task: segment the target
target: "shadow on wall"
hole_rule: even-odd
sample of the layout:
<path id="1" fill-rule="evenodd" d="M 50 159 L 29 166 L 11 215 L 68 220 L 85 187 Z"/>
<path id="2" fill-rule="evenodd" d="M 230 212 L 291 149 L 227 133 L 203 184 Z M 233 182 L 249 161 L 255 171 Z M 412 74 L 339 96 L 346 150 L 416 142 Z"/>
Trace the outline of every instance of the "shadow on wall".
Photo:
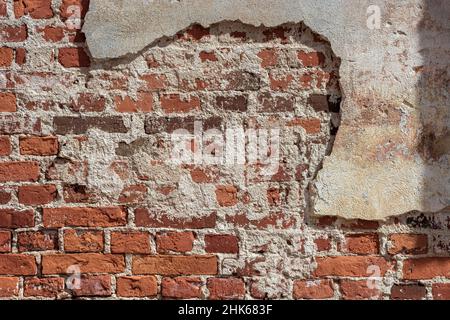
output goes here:
<path id="1" fill-rule="evenodd" d="M 416 29 L 419 35 L 419 52 L 422 58 L 422 65 L 414 67 L 418 77 L 416 92 L 416 105 L 420 106 L 422 130 L 419 140 L 419 151 L 426 163 L 423 174 L 422 202 L 425 207 L 438 207 L 447 206 L 446 212 L 450 207 L 450 199 L 441 196 L 450 194 L 450 177 L 449 173 L 450 163 L 450 68 L 449 60 L 450 56 L 450 2 L 446 0 L 425 0 L 422 19 Z M 430 203 L 434 197 L 443 199 L 444 203 Z M 441 194 L 440 197 L 435 196 Z"/>

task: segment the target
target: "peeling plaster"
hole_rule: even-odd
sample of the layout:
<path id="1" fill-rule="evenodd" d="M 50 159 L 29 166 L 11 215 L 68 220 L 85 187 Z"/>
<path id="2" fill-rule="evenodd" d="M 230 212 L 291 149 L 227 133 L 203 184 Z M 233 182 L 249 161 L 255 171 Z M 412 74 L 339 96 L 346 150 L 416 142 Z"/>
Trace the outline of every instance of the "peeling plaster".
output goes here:
<path id="1" fill-rule="evenodd" d="M 97 59 L 108 59 L 136 54 L 159 38 L 173 35 L 194 23 L 199 23 L 205 27 L 224 20 L 236 20 L 253 25 L 277 26 L 287 22 L 303 22 L 314 31 L 328 39 L 334 51 L 342 60 L 340 73 L 343 96 L 342 121 L 332 154 L 326 158 L 313 186 L 314 213 L 318 215 L 336 215 L 346 218 L 359 218 L 369 220 L 382 220 L 414 210 L 436 212 L 450 206 L 450 119 L 448 86 L 449 80 L 449 27 L 450 6 L 446 0 L 359 0 L 355 1 L 343 0 L 186 0 L 176 1 L 92 0 L 83 30 L 92 56 Z M 367 28 L 367 7 L 378 4 L 382 15 L 380 30 Z"/>

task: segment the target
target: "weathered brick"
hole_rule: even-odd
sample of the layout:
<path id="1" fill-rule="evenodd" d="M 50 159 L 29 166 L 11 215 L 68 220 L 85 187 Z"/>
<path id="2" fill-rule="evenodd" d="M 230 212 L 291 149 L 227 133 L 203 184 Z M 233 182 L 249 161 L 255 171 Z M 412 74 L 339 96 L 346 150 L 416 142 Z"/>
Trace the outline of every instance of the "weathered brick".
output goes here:
<path id="1" fill-rule="evenodd" d="M 436 300 L 450 300 L 450 283 L 436 283 L 432 285 L 432 291 L 433 299 Z"/>
<path id="2" fill-rule="evenodd" d="M 230 300 L 243 299 L 245 295 L 245 285 L 242 279 L 234 278 L 209 278 L 207 282 L 207 286 L 209 291 L 209 299 L 214 300 Z"/>
<path id="3" fill-rule="evenodd" d="M 56 298 L 64 292 L 64 278 L 51 277 L 49 278 L 26 278 L 24 281 L 24 297 L 37 297 L 52 298 Z"/>
<path id="4" fill-rule="evenodd" d="M 0 41 L 7 42 L 21 42 L 26 40 L 28 36 L 28 31 L 26 25 L 14 26 L 6 25 L 1 23 L 0 28 Z"/>
<path id="5" fill-rule="evenodd" d="M 239 253 L 239 240 L 236 236 L 230 235 L 225 235 L 220 234 L 216 235 L 205 235 L 205 248 L 206 252 L 211 253 L 226 253 L 235 254 Z"/>
<path id="6" fill-rule="evenodd" d="M 58 236 L 56 231 L 30 231 L 28 232 L 22 232 L 18 234 L 18 241 L 17 239 L 18 248 L 20 252 L 31 251 L 35 251 L 58 250 Z"/>
<path id="7" fill-rule="evenodd" d="M 178 94 L 165 94 L 160 97 L 161 102 L 161 106 L 165 113 L 186 113 L 197 110 L 200 110 L 201 106 L 200 99 L 194 96 L 185 96 Z"/>
<path id="8" fill-rule="evenodd" d="M 28 15 L 34 19 L 48 19 L 53 17 L 53 11 L 51 6 L 52 2 L 51 0 L 14 0 L 14 13 L 16 18 L 19 18 L 25 15 Z"/>
<path id="9" fill-rule="evenodd" d="M 4 253 L 12 251 L 11 250 L 11 233 L 8 231 L 0 231 L 0 253 Z"/>
<path id="10" fill-rule="evenodd" d="M 427 235 L 422 234 L 394 234 L 390 235 L 389 239 L 391 243 L 388 250 L 389 253 L 394 255 L 395 254 L 403 253 L 404 254 L 423 254 L 427 252 L 428 248 L 428 240 Z"/>
<path id="11" fill-rule="evenodd" d="M 158 284 L 156 278 L 152 276 L 126 276 L 122 277 L 118 277 L 116 282 L 117 284 L 117 295 L 121 297 L 152 297 L 157 295 L 158 289 Z"/>
<path id="12" fill-rule="evenodd" d="M 376 285 L 373 280 L 340 280 L 340 289 L 342 296 L 344 300 L 365 300 L 370 299 L 372 300 L 381 298 L 381 291 Z"/>
<path id="13" fill-rule="evenodd" d="M 128 130 L 125 125 L 122 117 L 115 116 L 95 117 L 77 117 L 63 116 L 59 116 L 54 118 L 53 126 L 56 134 L 62 134 L 60 135 L 71 134 L 85 134 L 90 129 L 96 128 L 103 131 L 111 133 L 126 133 Z"/>
<path id="14" fill-rule="evenodd" d="M 0 298 L 12 298 L 10 297 L 18 296 L 19 290 L 19 278 L 15 277 L 0 277 Z"/>
<path id="15" fill-rule="evenodd" d="M 22 185 L 24 186 L 19 186 L 18 191 L 18 199 L 20 203 L 27 205 L 42 205 L 47 204 L 52 202 L 56 199 L 57 195 L 57 190 L 55 185 Z"/>
<path id="16" fill-rule="evenodd" d="M 111 253 L 140 253 L 144 254 L 146 253 L 150 253 L 150 237 L 149 233 L 143 232 L 111 232 Z"/>
<path id="17" fill-rule="evenodd" d="M 165 228 L 186 229 L 184 228 L 193 229 L 197 229 L 214 228 L 216 225 L 217 217 L 216 213 L 209 214 L 202 217 L 186 218 L 187 219 L 179 218 L 174 218 L 165 214 L 159 213 L 155 211 L 150 211 L 144 208 L 140 208 L 135 210 L 135 221 L 136 225 L 142 227 Z"/>
<path id="18" fill-rule="evenodd" d="M 0 112 L 15 112 L 17 109 L 16 95 L 14 93 L 4 92 L 0 92 Z"/>
<path id="19" fill-rule="evenodd" d="M 346 241 L 345 247 L 343 251 L 362 255 L 375 254 L 379 253 L 379 239 L 377 234 L 352 234 L 345 237 Z"/>
<path id="20" fill-rule="evenodd" d="M 90 67 L 90 57 L 83 48 L 59 48 L 58 60 L 62 66 L 67 68 L 71 68 Z"/>
<path id="21" fill-rule="evenodd" d="M 67 226 L 86 227 L 109 227 L 125 225 L 126 223 L 126 213 L 121 207 L 98 207 L 94 208 L 86 207 L 66 207 L 64 208 L 44 208 L 43 213 L 43 218 L 44 226 L 47 227 L 54 228 Z"/>
<path id="22" fill-rule="evenodd" d="M 157 256 L 135 256 L 133 259 L 133 264 L 132 268 L 134 274 L 170 275 L 208 275 L 217 274 L 218 270 L 217 259 L 215 256 L 168 256 L 161 255 Z"/>
<path id="23" fill-rule="evenodd" d="M 334 257 L 320 257 L 316 259 L 318 266 L 314 273 L 317 277 L 328 276 L 346 276 L 363 277 L 370 276 L 369 266 L 376 266 L 380 268 L 381 276 L 385 274 L 387 270 L 391 269 L 392 265 L 382 257 L 372 256 L 338 256 Z"/>
<path id="24" fill-rule="evenodd" d="M 65 252 L 99 252 L 103 250 L 104 246 L 103 231 L 89 230 L 77 230 L 69 229 L 64 231 L 64 248 Z"/>
<path id="25" fill-rule="evenodd" d="M 408 259 L 403 262 L 403 278 L 409 280 L 432 279 L 436 277 L 450 277 L 450 258 L 444 257 L 433 257 L 429 258 Z"/>
<path id="26" fill-rule="evenodd" d="M 156 239 L 157 251 L 160 253 L 171 252 L 169 251 L 178 252 L 182 252 L 182 253 L 191 251 L 193 248 L 193 242 L 195 238 L 194 234 L 191 232 L 168 232 L 170 233 L 157 234 Z"/>
<path id="27" fill-rule="evenodd" d="M 37 273 L 37 269 L 35 257 L 31 255 L 13 254 L 0 254 L 0 275 L 34 275 Z"/>
<path id="28" fill-rule="evenodd" d="M 7 136 L 0 136 L 0 156 L 7 156 L 11 154 L 12 148 L 10 140 L 11 139 Z"/>
<path id="29" fill-rule="evenodd" d="M 26 210 L 4 209 L 0 209 L 0 228 L 8 228 L 13 229 L 17 228 L 32 227 L 34 226 L 34 214 L 33 210 Z"/>
<path id="30" fill-rule="evenodd" d="M 120 273 L 125 271 L 125 261 L 123 255 L 104 254 L 96 253 L 80 253 L 78 254 L 51 254 L 42 256 L 42 274 L 64 274 L 71 273 L 70 269 L 68 269 L 70 266 L 77 265 L 82 273 Z"/>
<path id="31" fill-rule="evenodd" d="M 6 182 L 10 181 L 14 182 L 31 181 L 37 181 L 39 178 L 40 171 L 39 167 L 39 163 L 33 161 L 27 162 L 0 162 L 0 182 Z"/>
<path id="32" fill-rule="evenodd" d="M 14 59 L 14 51 L 12 48 L 4 47 L 0 47 L 0 67 L 10 67 Z"/>
<path id="33" fill-rule="evenodd" d="M 161 285 L 161 293 L 163 297 L 173 299 L 193 299 L 202 297 L 202 290 L 203 282 L 200 278 L 186 277 L 178 277 L 174 278 L 163 278 Z"/>
<path id="34" fill-rule="evenodd" d="M 297 280 L 294 282 L 293 293 L 293 297 L 296 299 L 324 299 L 333 298 L 334 294 L 333 284 L 331 280 Z"/>
<path id="35" fill-rule="evenodd" d="M 111 275 L 101 275 L 97 276 L 87 275 L 81 275 L 79 286 L 79 288 L 75 288 L 71 291 L 75 297 L 105 297 L 110 296 L 112 291 L 111 286 Z"/>
<path id="36" fill-rule="evenodd" d="M 426 296 L 426 290 L 425 286 L 421 285 L 394 285 L 391 289 L 391 299 L 396 300 L 407 300 L 405 299 L 417 300 L 424 299 Z"/>

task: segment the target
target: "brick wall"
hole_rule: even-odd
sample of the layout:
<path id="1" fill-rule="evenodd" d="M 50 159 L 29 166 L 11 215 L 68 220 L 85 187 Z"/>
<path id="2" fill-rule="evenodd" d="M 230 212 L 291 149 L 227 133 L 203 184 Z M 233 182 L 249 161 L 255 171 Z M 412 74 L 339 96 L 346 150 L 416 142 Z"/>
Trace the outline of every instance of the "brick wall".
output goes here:
<path id="1" fill-rule="evenodd" d="M 88 10 L 88 0 L 0 0 L 0 298 L 76 298 L 81 297 L 251 299 L 275 298 L 316 299 L 450 299 L 450 211 L 434 215 L 413 213 L 384 222 L 350 221 L 328 217 L 317 219 L 309 214 L 309 185 L 332 146 L 339 123 L 339 62 L 326 41 L 302 25 L 285 25 L 274 28 L 254 27 L 225 21 L 208 29 L 195 25 L 173 37 L 164 39 L 135 55 L 109 61 L 91 61 L 83 34 L 72 27 L 73 6 L 80 6 L 81 16 Z M 193 133 L 196 119 L 202 121 L 202 129 L 216 129 L 223 133 L 228 128 L 258 129 L 281 128 L 280 166 L 273 175 L 263 175 L 264 163 L 248 163 L 241 165 L 175 164 L 170 161 L 173 148 L 172 131 L 183 128 Z M 202 147 L 192 138 L 188 147 L 195 150 Z"/>

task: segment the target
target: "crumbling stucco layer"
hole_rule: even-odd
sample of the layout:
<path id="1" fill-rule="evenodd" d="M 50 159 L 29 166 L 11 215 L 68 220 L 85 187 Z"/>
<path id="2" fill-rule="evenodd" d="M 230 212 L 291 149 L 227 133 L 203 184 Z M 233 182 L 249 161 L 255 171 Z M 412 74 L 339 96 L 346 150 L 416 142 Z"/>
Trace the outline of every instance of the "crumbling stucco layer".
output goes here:
<path id="1" fill-rule="evenodd" d="M 89 48 L 94 58 L 103 59 L 114 58 L 138 52 L 162 36 L 171 36 L 195 22 L 206 26 L 225 20 L 237 20 L 254 25 L 276 26 L 288 22 L 303 22 L 313 30 L 329 40 L 334 51 L 342 60 L 340 73 L 342 91 L 344 96 L 342 122 L 332 154 L 326 158 L 313 187 L 314 214 L 323 215 L 337 215 L 347 218 L 360 218 L 368 220 L 380 220 L 414 210 L 436 212 L 450 205 L 450 176 L 449 137 L 450 126 L 448 84 L 449 34 L 449 2 L 444 0 L 404 0 L 400 1 L 360 0 L 252 0 L 229 0 L 225 1 L 203 0 L 157 1 L 93 0 L 84 27 Z M 379 6 L 381 14 L 381 26 L 370 29 L 367 24 L 371 5 Z"/>

